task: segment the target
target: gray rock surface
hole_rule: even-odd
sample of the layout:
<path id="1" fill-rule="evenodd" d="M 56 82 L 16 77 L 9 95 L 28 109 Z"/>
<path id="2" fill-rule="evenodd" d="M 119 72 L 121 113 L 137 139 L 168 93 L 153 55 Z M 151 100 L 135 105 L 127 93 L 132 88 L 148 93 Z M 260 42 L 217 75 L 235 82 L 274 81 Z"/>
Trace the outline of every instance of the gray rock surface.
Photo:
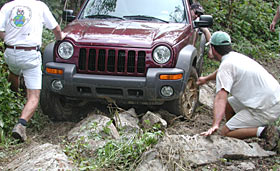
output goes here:
<path id="1" fill-rule="evenodd" d="M 6 166 L 5 170 L 22 171 L 29 171 L 40 170 L 44 171 L 49 170 L 77 170 L 72 164 L 72 163 L 63 152 L 61 148 L 59 146 L 46 143 L 47 144 L 31 146 L 33 147 L 25 150 L 26 151 L 21 152 L 19 156 L 14 160 Z"/>
<path id="2" fill-rule="evenodd" d="M 213 108 L 213 104 L 215 96 L 215 82 L 211 81 L 212 82 L 208 82 L 208 83 L 201 86 L 200 87 L 199 102 L 209 107 L 209 108 Z"/>
<path id="3" fill-rule="evenodd" d="M 241 140 L 217 135 L 212 135 L 208 137 L 204 137 L 197 134 L 193 135 L 189 135 L 182 133 L 169 135 L 167 132 L 162 139 L 154 146 L 143 154 L 140 163 L 135 170 L 140 171 L 154 171 L 185 170 L 192 170 L 194 166 L 204 165 L 217 162 L 222 159 L 233 160 L 247 159 L 255 157 L 269 157 L 277 153 L 263 150 L 257 143 L 247 143 Z M 81 140 L 89 146 L 86 150 L 94 153 L 98 148 L 103 146 L 110 140 L 114 139 L 118 141 L 129 141 L 135 138 L 136 135 L 143 132 L 140 127 L 138 117 L 133 108 L 120 114 L 114 118 L 115 122 L 125 133 L 121 137 L 111 119 L 105 116 L 93 113 L 77 124 L 72 130 L 68 132 L 68 140 L 74 143 Z M 62 151 L 59 146 L 50 144 L 44 144 L 42 145 L 30 145 L 30 148 L 20 153 L 18 158 L 14 160 L 5 167 L 6 170 L 56 170 L 77 170 Z M 160 123 L 164 129 L 167 125 L 166 123 L 157 113 L 147 112 L 142 118 L 142 123 L 145 128 L 150 128 L 150 126 L 156 123 Z M 237 165 L 233 165 L 226 167 L 230 170 L 255 170 L 255 164 L 248 162 L 242 162 Z M 149 124 L 147 125 L 145 120 L 149 120 Z"/>
<path id="4" fill-rule="evenodd" d="M 153 170 L 154 168 L 148 163 L 153 163 L 153 161 L 157 161 L 157 165 L 162 168 L 166 168 L 169 170 L 175 170 L 181 168 L 179 167 L 186 168 L 193 166 L 207 164 L 219 161 L 221 158 L 232 159 L 245 159 L 253 157 L 266 157 L 277 154 L 274 152 L 266 151 L 261 148 L 257 143 L 253 143 L 249 144 L 244 141 L 233 138 L 223 137 L 217 135 L 213 135 L 207 138 L 199 135 L 190 136 L 186 135 L 166 135 L 152 150 L 148 152 L 143 155 L 143 159 L 137 169 L 142 170 L 149 169 Z"/>
<path id="5" fill-rule="evenodd" d="M 142 122 L 141 122 L 143 127 L 146 129 L 152 128 L 155 124 L 159 124 L 162 129 L 167 128 L 167 123 L 163 118 L 162 120 L 161 116 L 152 112 L 148 111 L 142 118 Z"/>
<path id="6" fill-rule="evenodd" d="M 105 116 L 101 115 L 97 115 L 93 113 L 86 118 L 77 124 L 68 134 L 67 138 L 71 141 L 78 141 L 82 139 L 84 142 L 89 144 L 89 150 L 94 151 L 100 147 L 104 146 L 105 145 L 107 140 L 110 139 L 119 139 L 120 137 L 119 133 L 118 132 L 111 119 Z"/>
<path id="7" fill-rule="evenodd" d="M 139 120 L 134 108 L 132 108 L 128 110 L 120 113 L 119 114 L 114 116 L 114 119 L 116 127 L 124 130 L 125 131 L 131 131 L 140 130 L 139 124 Z"/>

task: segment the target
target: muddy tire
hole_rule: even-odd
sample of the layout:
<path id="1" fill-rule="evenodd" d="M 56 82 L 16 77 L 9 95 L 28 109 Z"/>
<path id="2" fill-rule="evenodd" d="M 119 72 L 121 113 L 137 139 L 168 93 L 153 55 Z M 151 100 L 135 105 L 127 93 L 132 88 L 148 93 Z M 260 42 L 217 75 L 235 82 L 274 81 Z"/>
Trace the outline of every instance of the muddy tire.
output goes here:
<path id="1" fill-rule="evenodd" d="M 198 78 L 198 75 L 196 69 L 193 67 L 192 67 L 190 75 L 186 85 L 184 91 L 180 97 L 178 99 L 168 102 L 166 106 L 169 112 L 178 116 L 182 116 L 187 119 L 191 119 L 192 118 L 196 108 L 198 104 L 199 94 L 199 88 L 196 82 Z"/>
<path id="2" fill-rule="evenodd" d="M 40 105 L 43 113 L 49 117 L 52 121 L 74 121 L 74 122 L 78 121 L 89 112 L 90 108 L 89 103 L 81 101 L 73 100 L 66 99 L 65 97 L 54 93 L 44 89 L 42 89 L 41 94 L 40 101 Z"/>

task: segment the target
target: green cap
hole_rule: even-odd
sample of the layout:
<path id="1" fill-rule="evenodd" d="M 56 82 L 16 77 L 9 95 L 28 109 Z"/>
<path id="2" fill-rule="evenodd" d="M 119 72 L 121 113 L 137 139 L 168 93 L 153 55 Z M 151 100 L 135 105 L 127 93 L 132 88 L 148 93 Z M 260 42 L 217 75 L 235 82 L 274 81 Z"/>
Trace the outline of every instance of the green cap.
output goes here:
<path id="1" fill-rule="evenodd" d="M 218 32 L 213 33 L 212 37 L 211 35 L 210 43 L 214 45 L 231 45 L 231 39 L 229 35 L 225 32 L 221 31 L 216 31 Z"/>

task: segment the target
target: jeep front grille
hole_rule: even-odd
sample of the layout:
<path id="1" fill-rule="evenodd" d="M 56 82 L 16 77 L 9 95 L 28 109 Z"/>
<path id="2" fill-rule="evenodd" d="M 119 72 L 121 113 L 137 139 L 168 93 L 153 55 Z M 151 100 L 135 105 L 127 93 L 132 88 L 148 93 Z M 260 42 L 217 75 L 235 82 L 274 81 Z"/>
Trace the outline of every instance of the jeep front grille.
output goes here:
<path id="1" fill-rule="evenodd" d="M 125 75 L 144 76 L 146 71 L 145 63 L 146 53 L 145 51 L 123 50 L 109 49 L 87 48 L 81 48 L 79 54 L 78 68 L 78 72 L 83 73 L 102 74 L 113 75 L 111 74 L 118 75 Z"/>

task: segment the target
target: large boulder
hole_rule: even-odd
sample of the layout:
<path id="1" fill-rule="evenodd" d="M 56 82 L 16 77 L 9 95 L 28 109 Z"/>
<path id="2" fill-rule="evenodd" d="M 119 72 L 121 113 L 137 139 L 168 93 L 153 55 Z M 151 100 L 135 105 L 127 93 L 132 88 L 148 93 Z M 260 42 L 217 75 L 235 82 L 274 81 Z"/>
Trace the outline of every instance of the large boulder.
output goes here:
<path id="1" fill-rule="evenodd" d="M 139 120 L 134 108 L 132 108 L 126 111 L 121 112 L 115 115 L 113 119 L 114 119 L 116 127 L 123 130 L 123 131 L 128 132 L 132 132 L 130 131 L 136 132 L 134 131 L 138 132 L 140 129 L 139 125 Z"/>
<path id="2" fill-rule="evenodd" d="M 61 148 L 57 145 L 53 145 L 48 143 L 41 145 L 35 145 L 30 148 L 28 148 L 19 154 L 18 157 L 6 166 L 5 170 L 22 171 L 46 170 L 77 170 L 72 164 L 72 163 L 63 152 Z"/>
<path id="3" fill-rule="evenodd" d="M 219 161 L 221 158 L 232 159 L 245 159 L 253 157 L 266 157 L 277 154 L 275 152 L 267 151 L 263 150 L 257 143 L 251 143 L 249 144 L 244 141 L 238 139 L 214 135 L 207 137 L 201 136 L 197 134 L 193 136 L 183 135 L 167 135 L 152 149 L 148 152 L 143 155 L 142 161 L 137 168 L 137 170 L 156 170 L 156 166 L 164 169 L 162 170 L 174 170 L 182 168 L 190 168 L 194 166 L 207 164 Z M 157 163 L 155 167 L 151 163 Z"/>
<path id="4" fill-rule="evenodd" d="M 119 133 L 118 132 L 111 119 L 107 117 L 102 115 L 98 115 L 92 112 L 89 116 L 77 124 L 73 129 L 69 131 L 68 136 L 67 135 L 68 140 L 73 142 L 82 140 L 85 143 L 89 144 L 89 149 L 93 151 L 105 145 L 108 140 L 111 139 L 119 139 L 120 137 Z"/>
<path id="5" fill-rule="evenodd" d="M 201 86 L 200 85 L 199 101 L 199 102 L 212 109 L 213 107 L 214 100 L 215 96 L 215 82 L 211 81 L 209 82 L 208 83 Z"/>
<path id="6" fill-rule="evenodd" d="M 163 129 L 167 128 L 167 123 L 164 119 L 163 120 L 159 114 L 152 113 L 154 112 L 147 111 L 147 112 L 142 118 L 142 122 L 141 122 L 143 127 L 146 129 L 150 129 L 156 124 L 158 124 L 159 125 L 161 129 Z"/>

